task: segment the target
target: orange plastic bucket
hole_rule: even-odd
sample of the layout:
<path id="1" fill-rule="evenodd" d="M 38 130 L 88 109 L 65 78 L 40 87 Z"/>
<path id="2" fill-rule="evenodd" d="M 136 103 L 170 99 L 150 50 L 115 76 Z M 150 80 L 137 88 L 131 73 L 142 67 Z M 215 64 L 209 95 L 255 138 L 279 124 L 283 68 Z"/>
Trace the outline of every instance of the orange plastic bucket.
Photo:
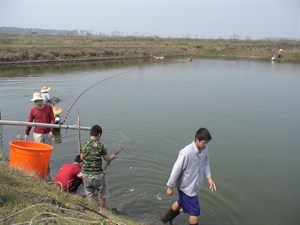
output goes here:
<path id="1" fill-rule="evenodd" d="M 16 167 L 21 169 L 26 172 L 34 172 L 39 176 L 43 178 L 47 175 L 48 167 L 52 151 L 54 147 L 50 145 L 36 142 L 28 141 L 22 141 L 16 140 L 18 141 L 13 141 L 9 142 L 10 146 L 10 161 L 9 165 L 12 167 Z"/>

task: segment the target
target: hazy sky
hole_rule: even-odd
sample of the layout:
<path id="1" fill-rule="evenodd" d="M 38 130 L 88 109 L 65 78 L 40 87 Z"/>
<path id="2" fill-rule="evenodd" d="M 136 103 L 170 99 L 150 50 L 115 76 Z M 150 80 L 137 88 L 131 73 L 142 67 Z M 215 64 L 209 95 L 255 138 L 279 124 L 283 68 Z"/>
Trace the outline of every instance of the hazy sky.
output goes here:
<path id="1" fill-rule="evenodd" d="M 181 37 L 218 38 L 230 38 L 234 36 L 243 39 L 248 38 L 252 39 L 271 38 L 288 38 L 299 39 L 300 35 L 300 0 L 241 0 L 237 1 L 221 0 L 135 0 L 53 0 L 1 0 L 1 5 L 0 26 L 11 27 L 34 28 L 78 30 L 90 30 L 96 33 L 102 32 L 108 34 L 114 31 L 122 32 L 125 34 L 132 34 L 157 35 L 161 37 Z"/>

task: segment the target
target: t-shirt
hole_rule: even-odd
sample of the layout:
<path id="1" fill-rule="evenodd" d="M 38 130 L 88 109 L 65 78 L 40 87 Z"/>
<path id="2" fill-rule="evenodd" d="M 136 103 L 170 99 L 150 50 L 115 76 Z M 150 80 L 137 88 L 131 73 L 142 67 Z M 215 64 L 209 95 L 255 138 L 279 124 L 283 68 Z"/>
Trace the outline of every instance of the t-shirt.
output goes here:
<path id="1" fill-rule="evenodd" d="M 90 139 L 83 144 L 82 144 L 81 148 L 81 152 L 83 156 L 83 161 L 82 165 L 83 173 L 88 174 L 97 174 L 102 172 L 102 156 L 107 155 L 107 151 L 105 147 L 100 141 L 97 141 Z"/>
<path id="2" fill-rule="evenodd" d="M 55 122 L 53 111 L 51 105 L 43 105 L 45 106 L 41 109 L 40 109 L 35 106 L 30 110 L 30 113 L 28 118 L 28 122 L 44 123 L 54 124 Z M 52 129 L 51 128 L 41 127 L 34 127 L 34 133 L 43 134 L 49 133 Z M 31 129 L 31 126 L 27 126 L 25 132 L 26 136 L 27 134 L 28 136 Z"/>
<path id="3" fill-rule="evenodd" d="M 62 167 L 54 179 L 54 182 L 58 182 L 61 183 L 62 186 L 64 191 L 71 189 L 73 180 L 77 178 L 78 179 L 83 179 L 78 175 L 81 173 L 82 169 L 77 163 L 69 163 L 62 166 Z"/>

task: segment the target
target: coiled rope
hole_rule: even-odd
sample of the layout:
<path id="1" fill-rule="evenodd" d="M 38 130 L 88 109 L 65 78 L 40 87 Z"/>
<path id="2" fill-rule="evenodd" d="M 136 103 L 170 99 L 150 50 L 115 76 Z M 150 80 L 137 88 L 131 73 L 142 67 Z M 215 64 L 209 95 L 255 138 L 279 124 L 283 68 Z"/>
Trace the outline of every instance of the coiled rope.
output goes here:
<path id="1" fill-rule="evenodd" d="M 81 97 L 83 95 L 92 88 L 103 82 L 111 79 L 128 73 L 134 71 L 138 69 L 135 69 L 133 70 L 126 71 L 109 76 L 103 79 L 98 81 L 83 91 L 81 93 L 74 101 L 71 105 L 67 111 L 67 112 L 64 118 L 61 123 L 62 124 L 64 124 L 66 120 L 67 119 L 69 114 L 75 105 Z"/>

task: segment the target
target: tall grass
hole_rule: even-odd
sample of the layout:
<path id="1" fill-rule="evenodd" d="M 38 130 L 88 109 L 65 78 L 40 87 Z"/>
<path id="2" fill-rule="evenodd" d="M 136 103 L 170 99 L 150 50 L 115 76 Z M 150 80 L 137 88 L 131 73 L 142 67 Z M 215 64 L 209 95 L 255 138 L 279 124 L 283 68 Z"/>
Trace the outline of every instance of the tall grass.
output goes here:
<path id="1" fill-rule="evenodd" d="M 270 40 L 259 40 L 215 39 L 211 40 L 201 39 L 177 38 L 176 39 L 168 38 L 106 37 L 96 36 L 65 36 L 43 35 L 25 35 L 1 33 L 0 62 L 14 62 L 47 60 L 54 61 L 76 59 L 101 59 L 111 57 L 118 58 L 151 57 L 152 55 L 175 56 L 184 56 L 191 55 L 201 57 L 226 57 L 230 58 L 237 57 L 246 57 L 253 58 L 270 59 L 273 54 L 277 54 L 279 49 L 284 49 L 282 61 L 289 61 L 300 62 L 299 58 L 299 41 L 289 40 L 280 40 L 276 41 Z"/>

